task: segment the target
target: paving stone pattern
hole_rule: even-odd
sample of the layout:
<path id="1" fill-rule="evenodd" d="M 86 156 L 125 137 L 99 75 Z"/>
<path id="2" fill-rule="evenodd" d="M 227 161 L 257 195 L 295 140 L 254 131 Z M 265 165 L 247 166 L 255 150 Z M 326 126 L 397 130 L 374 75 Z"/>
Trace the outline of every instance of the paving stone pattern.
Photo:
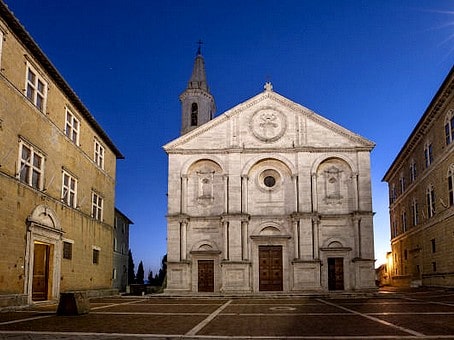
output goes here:
<path id="1" fill-rule="evenodd" d="M 283 339 L 326 339 L 330 338 L 347 339 L 437 338 L 454 339 L 454 290 L 440 289 L 414 289 L 408 290 L 382 289 L 376 296 L 370 297 L 303 297 L 299 296 L 275 298 L 244 297 L 240 298 L 184 298 L 149 296 L 135 298 L 127 297 L 120 297 L 91 300 L 91 310 L 89 314 L 77 316 L 56 316 L 56 305 L 35 305 L 30 310 L 4 311 L 0 313 L 0 339 L 220 339 Z"/>

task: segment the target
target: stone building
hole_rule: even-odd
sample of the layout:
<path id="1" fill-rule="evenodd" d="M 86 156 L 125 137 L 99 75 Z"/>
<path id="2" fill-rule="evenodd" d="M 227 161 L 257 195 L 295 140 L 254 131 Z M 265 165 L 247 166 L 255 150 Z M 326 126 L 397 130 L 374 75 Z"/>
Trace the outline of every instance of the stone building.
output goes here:
<path id="1" fill-rule="evenodd" d="M 383 178 L 388 183 L 390 204 L 391 247 L 393 259 L 392 285 L 454 286 L 454 185 L 454 69 L 453 67 Z"/>
<path id="2" fill-rule="evenodd" d="M 113 288 L 117 289 L 121 292 L 125 292 L 128 284 L 128 261 L 129 239 L 129 231 L 130 225 L 134 223 L 125 215 L 121 211 L 116 208 L 115 212 L 113 242 L 113 282 L 112 284 Z"/>
<path id="3" fill-rule="evenodd" d="M 180 96 L 182 107 L 182 135 L 164 146 L 169 158 L 168 190 L 167 279 L 167 293 L 219 292 L 224 293 L 279 291 L 286 292 L 374 289 L 374 275 L 373 215 L 371 201 L 370 154 L 374 144 L 275 92 L 271 84 L 266 82 L 264 91 L 214 118 L 215 103 L 207 85 L 204 61 L 199 49 L 187 88 Z"/>
<path id="4" fill-rule="evenodd" d="M 58 299 L 60 291 L 81 290 L 111 293 L 112 284 L 113 238 L 116 161 L 124 157 L 60 74 L 3 2 L 0 0 L 0 305 L 18 305 Z"/>

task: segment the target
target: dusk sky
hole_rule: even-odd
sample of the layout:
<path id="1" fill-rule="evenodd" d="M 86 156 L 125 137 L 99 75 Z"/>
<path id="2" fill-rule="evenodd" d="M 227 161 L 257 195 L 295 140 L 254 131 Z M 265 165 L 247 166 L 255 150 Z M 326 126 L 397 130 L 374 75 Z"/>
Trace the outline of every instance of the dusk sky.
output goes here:
<path id="1" fill-rule="evenodd" d="M 271 81 L 275 91 L 377 144 L 371 154 L 376 266 L 383 262 L 390 245 L 387 184 L 380 181 L 425 110 L 454 63 L 454 0 L 343 0 L 311 1 L 231 0 L 227 1 L 181 0 L 96 0 L 92 1 L 68 0 L 4 0 L 9 7 L 125 156 L 117 162 L 116 206 L 134 222 L 130 232 L 130 245 L 136 266 L 142 259 L 146 272 L 159 269 L 162 256 L 166 253 L 167 157 L 161 146 L 180 136 L 181 110 L 178 96 L 185 88 L 190 77 L 199 39 L 203 41 L 202 48 L 209 86 L 216 102 L 218 115 L 261 92 L 266 81 Z"/>

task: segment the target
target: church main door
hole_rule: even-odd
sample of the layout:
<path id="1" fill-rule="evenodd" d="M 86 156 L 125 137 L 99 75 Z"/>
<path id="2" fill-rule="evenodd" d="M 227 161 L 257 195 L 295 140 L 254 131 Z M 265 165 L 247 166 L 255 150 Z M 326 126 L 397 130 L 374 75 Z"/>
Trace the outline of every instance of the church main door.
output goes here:
<path id="1" fill-rule="evenodd" d="M 34 260 L 33 271 L 32 294 L 32 300 L 37 301 L 48 300 L 48 292 L 49 270 L 49 245 L 44 244 L 40 243 L 34 243 Z"/>
<path id="2" fill-rule="evenodd" d="M 198 291 L 201 292 L 214 292 L 214 261 L 212 260 L 198 260 Z"/>
<path id="3" fill-rule="evenodd" d="M 344 290 L 344 275 L 343 262 L 343 258 L 328 258 L 328 289 L 331 290 Z"/>
<path id="4" fill-rule="evenodd" d="M 259 246 L 259 291 L 283 291 L 283 273 L 282 250 L 282 246 Z"/>

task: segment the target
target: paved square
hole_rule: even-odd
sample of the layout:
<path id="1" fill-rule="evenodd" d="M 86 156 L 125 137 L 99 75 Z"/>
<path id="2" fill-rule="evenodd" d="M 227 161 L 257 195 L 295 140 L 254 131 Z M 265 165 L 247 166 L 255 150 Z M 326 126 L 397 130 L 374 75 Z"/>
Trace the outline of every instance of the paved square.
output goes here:
<path id="1" fill-rule="evenodd" d="M 221 338 L 276 339 L 289 338 L 294 339 L 382 339 L 403 338 L 454 339 L 454 290 L 430 289 L 396 290 L 383 290 L 374 297 L 355 298 L 329 295 L 321 297 L 300 297 L 200 298 L 183 298 L 151 296 L 133 298 L 129 297 L 120 297 L 96 299 L 91 300 L 91 310 L 89 314 L 78 316 L 56 316 L 56 305 L 36 305 L 28 310 L 0 313 L 0 339 L 148 339 L 176 338 L 181 339 L 217 339 Z"/>

